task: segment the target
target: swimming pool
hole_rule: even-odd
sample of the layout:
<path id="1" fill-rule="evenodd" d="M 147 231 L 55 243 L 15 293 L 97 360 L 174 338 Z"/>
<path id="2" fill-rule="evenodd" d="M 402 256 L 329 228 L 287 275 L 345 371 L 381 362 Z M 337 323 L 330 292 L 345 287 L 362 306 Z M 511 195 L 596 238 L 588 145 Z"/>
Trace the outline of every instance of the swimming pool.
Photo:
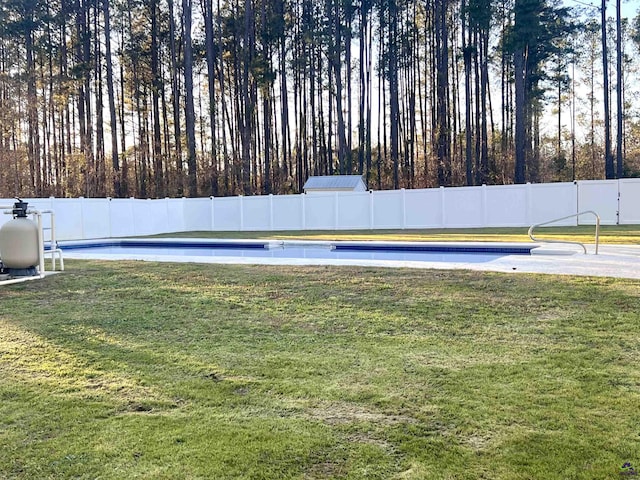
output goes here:
<path id="1" fill-rule="evenodd" d="M 61 241 L 65 259 L 132 260 L 160 262 L 180 262 L 184 263 L 289 266 L 344 266 L 451 270 L 463 269 L 471 271 L 571 275 L 640 279 L 640 245 L 604 245 L 599 255 L 583 255 L 576 249 L 551 247 L 533 243 L 478 242 L 471 243 L 401 242 L 340 242 L 354 245 L 365 250 L 370 247 L 378 249 L 373 254 L 384 252 L 382 245 L 394 245 L 395 250 L 422 245 L 425 249 L 438 249 L 429 260 L 419 260 L 413 255 L 400 260 L 378 260 L 371 257 L 349 258 L 337 257 L 343 253 L 339 247 L 332 258 L 325 251 L 338 242 L 296 241 L 199 240 L 171 239 L 116 239 L 85 241 Z M 308 246 L 306 253 L 326 258 L 285 257 L 286 253 L 297 246 Z M 212 245 L 229 250 L 225 253 L 235 256 L 216 256 L 198 250 L 198 243 L 206 248 Z M 129 246 L 141 245 L 141 241 L 154 243 L 153 248 L 138 250 L 147 253 L 124 253 Z M 471 249 L 477 253 L 468 254 L 467 249 Z M 190 245 L 179 247 L 186 242 Z M 367 244 L 364 248 L 357 244 Z M 270 256 L 250 256 L 264 254 Z M 311 250 L 315 246 L 318 250 Z"/>
<path id="2" fill-rule="evenodd" d="M 336 260 L 414 262 L 443 262 L 480 263 L 489 262 L 510 255 L 529 255 L 536 244 L 498 243 L 397 242 L 339 241 L 326 242 L 312 241 L 221 240 L 170 239 L 112 239 L 82 242 L 64 242 L 59 245 L 66 257 L 72 258 L 133 259 L 167 260 L 187 257 L 195 259 L 216 257 L 222 260 L 243 259 L 274 259 L 270 263 L 277 263 L 279 258 L 283 261 L 313 259 L 319 262 Z"/>

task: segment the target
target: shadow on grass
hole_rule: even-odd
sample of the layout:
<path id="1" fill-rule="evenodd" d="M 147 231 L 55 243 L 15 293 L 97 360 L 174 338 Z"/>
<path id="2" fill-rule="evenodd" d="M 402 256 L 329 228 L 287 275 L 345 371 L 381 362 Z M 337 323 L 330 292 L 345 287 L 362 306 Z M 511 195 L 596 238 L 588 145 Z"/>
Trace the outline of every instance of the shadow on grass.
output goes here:
<path id="1" fill-rule="evenodd" d="M 626 461 L 635 462 L 640 377 L 637 367 L 639 288 L 638 281 L 526 275 L 516 277 L 490 273 L 318 267 L 314 268 L 165 264 L 131 262 L 69 262 L 69 271 L 41 282 L 0 290 L 2 338 L 0 419 L 1 474 L 18 478 L 91 476 L 165 478 L 393 478 L 477 478 L 489 471 L 491 478 L 599 478 L 610 474 Z"/>

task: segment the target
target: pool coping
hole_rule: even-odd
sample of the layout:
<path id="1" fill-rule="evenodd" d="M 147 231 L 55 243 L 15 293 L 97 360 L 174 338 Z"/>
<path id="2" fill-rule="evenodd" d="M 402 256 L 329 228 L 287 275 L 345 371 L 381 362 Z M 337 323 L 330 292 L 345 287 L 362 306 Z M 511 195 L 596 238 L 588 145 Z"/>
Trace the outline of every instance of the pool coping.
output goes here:
<path id="1" fill-rule="evenodd" d="M 402 252 L 479 253 L 514 254 L 521 254 L 530 255 L 531 251 L 540 247 L 539 243 L 519 242 L 428 242 L 394 241 L 308 240 L 272 240 L 212 239 L 167 238 L 157 239 L 124 238 L 100 239 L 68 241 L 59 242 L 59 246 L 66 254 L 74 250 L 80 250 L 87 248 L 120 246 L 137 247 L 151 247 L 160 245 L 165 246 L 191 248 L 244 248 L 248 249 L 259 248 L 270 249 L 292 247 L 315 247 L 355 251 L 382 250 Z"/>

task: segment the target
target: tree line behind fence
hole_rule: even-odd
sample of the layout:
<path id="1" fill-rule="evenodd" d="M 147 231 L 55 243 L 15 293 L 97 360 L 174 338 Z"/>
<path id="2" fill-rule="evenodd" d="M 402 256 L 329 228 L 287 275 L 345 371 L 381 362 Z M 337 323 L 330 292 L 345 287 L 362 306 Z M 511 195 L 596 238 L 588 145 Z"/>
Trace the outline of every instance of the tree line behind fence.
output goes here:
<path id="1" fill-rule="evenodd" d="M 362 173 L 371 189 L 387 189 L 618 178 L 640 173 L 640 123 L 637 113 L 640 18 L 625 18 L 603 0 L 599 8 L 577 2 L 566 8 L 544 0 L 203 0 L 10 0 L 0 4 L 0 196 L 150 197 L 282 193 L 299 193 L 308 175 Z"/>

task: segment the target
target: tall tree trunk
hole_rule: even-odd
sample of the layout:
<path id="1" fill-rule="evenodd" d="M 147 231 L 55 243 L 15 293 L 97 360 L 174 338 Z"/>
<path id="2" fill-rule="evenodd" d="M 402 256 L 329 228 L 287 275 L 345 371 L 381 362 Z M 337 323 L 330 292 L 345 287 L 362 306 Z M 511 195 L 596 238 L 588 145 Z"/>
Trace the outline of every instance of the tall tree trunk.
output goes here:
<path id="1" fill-rule="evenodd" d="M 86 183 L 88 186 L 86 193 L 87 196 L 96 196 L 97 190 L 97 181 L 98 181 L 95 155 L 94 154 L 92 101 L 91 88 L 91 65 L 92 61 L 91 54 L 91 36 L 89 20 L 90 10 L 90 0 L 82 0 L 83 8 L 81 9 L 83 18 L 83 34 L 81 44 L 84 67 L 84 92 L 85 132 L 86 139 L 84 152 L 86 161 L 87 169 L 85 173 L 87 177 Z"/>
<path id="2" fill-rule="evenodd" d="M 462 10 L 463 27 L 461 32 L 462 40 L 462 48 L 464 67 L 465 99 L 465 173 L 467 186 L 473 185 L 473 173 L 472 136 L 472 114 L 471 107 L 472 103 L 471 72 L 472 57 L 474 49 L 471 43 L 471 27 L 466 19 L 469 17 L 466 11 L 466 1 L 462 0 L 461 10 Z M 467 31 L 469 35 L 467 40 Z"/>
<path id="3" fill-rule="evenodd" d="M 27 152 L 33 192 L 35 196 L 41 195 L 42 189 L 42 171 L 40 163 L 40 144 L 37 102 L 36 79 L 32 25 L 34 12 L 30 9 L 25 12 L 26 22 L 26 29 L 24 34 L 27 66 L 27 106 L 28 128 L 28 148 Z"/>
<path id="4" fill-rule="evenodd" d="M 525 52 L 523 46 L 518 46 L 514 52 L 515 101 L 515 166 L 514 183 L 525 183 L 526 151 L 526 108 L 525 104 L 526 100 L 525 87 Z"/>
<path id="5" fill-rule="evenodd" d="M 182 4 L 184 24 L 184 74 L 185 96 L 185 114 L 187 141 L 188 192 L 190 197 L 197 197 L 197 167 L 195 137 L 195 113 L 193 91 L 193 70 L 192 27 L 192 4 L 191 0 L 182 0 Z"/>
<path id="6" fill-rule="evenodd" d="M 217 136 L 216 131 L 217 123 L 216 112 L 217 112 L 215 87 L 216 79 L 215 73 L 216 59 L 214 48 L 214 36 L 213 25 L 214 25 L 212 0 L 204 0 L 203 5 L 203 9 L 205 24 L 205 47 L 207 66 L 208 94 L 209 94 L 209 116 L 211 144 L 211 153 L 210 166 L 211 172 L 210 179 L 211 195 L 216 196 L 219 194 L 218 187 Z"/>
<path id="7" fill-rule="evenodd" d="M 173 0 L 168 0 L 169 34 L 169 41 L 171 64 L 170 74 L 171 76 L 171 95 L 173 107 L 173 118 L 175 150 L 176 186 L 176 192 L 180 197 L 184 192 L 183 166 L 182 149 L 182 139 L 180 109 L 180 92 L 178 62 L 178 55 L 176 37 L 177 39 L 174 11 L 174 4 Z"/>
<path id="8" fill-rule="evenodd" d="M 100 45 L 100 37 L 98 29 L 100 11 L 96 3 L 93 13 L 93 31 L 94 53 L 93 57 L 94 67 L 95 100 L 96 120 L 95 130 L 96 134 L 95 176 L 95 196 L 100 197 L 106 196 L 106 168 L 105 155 L 104 132 L 104 96 L 103 79 L 102 56 Z"/>
<path id="9" fill-rule="evenodd" d="M 623 90 L 623 56 L 622 33 L 621 10 L 621 0 L 616 0 L 616 57 L 617 61 L 616 66 L 616 78 L 617 114 L 616 160 L 616 177 L 621 179 L 624 175 L 623 155 L 624 151 L 623 145 L 624 129 L 623 121 L 624 113 Z"/>
<path id="10" fill-rule="evenodd" d="M 134 175 L 137 195 L 143 198 L 147 197 L 147 138 L 145 130 L 145 122 L 146 108 L 143 109 L 143 96 L 142 87 L 140 79 L 140 45 L 134 45 L 130 51 L 132 73 L 131 96 L 135 107 L 131 112 L 132 122 L 137 123 L 137 139 L 134 132 L 133 144 L 137 147 L 134 150 Z M 134 24 L 133 17 L 133 4 L 132 0 L 127 0 L 127 18 L 129 30 L 132 33 Z"/>
<path id="11" fill-rule="evenodd" d="M 449 118 L 448 97 L 448 41 L 447 12 L 448 0 L 435 0 L 435 24 L 436 46 L 436 92 L 437 96 L 436 100 L 437 104 L 436 111 L 436 146 L 438 165 L 438 180 L 440 185 L 449 185 L 451 180 L 450 134 L 448 122 Z"/>
<path id="12" fill-rule="evenodd" d="M 335 9 L 332 13 L 333 15 L 333 31 L 334 37 L 331 47 L 330 63 L 334 74 L 335 84 L 335 90 L 337 123 L 338 151 L 339 170 L 340 174 L 346 174 L 348 169 L 347 161 L 348 147 L 345 129 L 345 122 L 343 112 L 343 92 L 341 51 L 342 47 L 342 36 L 341 32 L 342 26 L 340 20 L 340 3 L 336 1 L 333 5 Z"/>
<path id="13" fill-rule="evenodd" d="M 289 167 L 290 157 L 290 144 L 289 123 L 288 114 L 289 110 L 288 99 L 287 67 L 286 60 L 286 37 L 283 30 L 278 38 L 279 42 L 278 54 L 279 66 L 278 64 L 280 83 L 280 108 L 281 146 L 281 163 L 280 168 L 282 172 L 282 180 L 286 181 L 291 172 Z M 285 0 L 275 0 L 275 12 L 277 17 L 277 21 L 284 24 L 285 20 Z"/>
<path id="14" fill-rule="evenodd" d="M 90 55 L 89 34 L 87 24 L 87 6 L 85 0 L 78 0 L 75 5 L 76 11 L 76 33 L 77 37 L 75 49 L 78 60 L 78 70 L 82 78 L 78 80 L 77 103 L 77 110 L 79 125 L 80 145 L 80 149 L 84 157 L 85 162 L 83 171 L 84 179 L 84 195 L 90 197 L 93 195 L 93 181 L 94 175 L 91 151 L 92 151 L 90 125 L 88 125 L 88 120 L 90 116 L 90 66 L 89 68 Z"/>
<path id="15" fill-rule="evenodd" d="M 604 134 L 605 150 L 605 178 L 610 179 L 615 178 L 615 171 L 611 145 L 610 118 L 609 82 L 608 61 L 606 13 L 606 0 L 602 0 L 601 7 L 601 23 L 602 45 L 603 71 L 603 85 L 604 107 L 604 126 L 605 130 Z"/>
<path id="16" fill-rule="evenodd" d="M 230 167 L 228 150 L 226 121 L 229 121 L 229 116 L 225 92 L 225 79 L 224 62 L 221 60 L 219 64 L 218 73 L 218 78 L 221 102 L 221 124 L 223 157 L 224 175 L 224 193 L 229 194 L 231 190 L 230 175 Z M 217 33 L 218 45 L 222 45 L 222 21 L 220 0 L 217 0 Z"/>
<path id="17" fill-rule="evenodd" d="M 480 115 L 480 134 L 481 138 L 480 161 L 479 184 L 486 184 L 489 172 L 488 123 L 488 116 L 491 109 L 488 104 L 489 100 L 489 30 L 487 25 L 487 28 L 482 28 L 480 32 L 480 106 L 481 110 Z"/>
<path id="18" fill-rule="evenodd" d="M 352 63 L 351 54 L 352 32 L 352 26 L 353 6 L 351 0 L 343 3 L 343 6 L 346 23 L 344 27 L 345 37 L 345 63 L 346 71 L 345 75 L 346 85 L 347 116 L 346 129 L 346 140 L 345 144 L 346 156 L 346 173 L 349 174 L 353 173 L 352 158 L 352 120 L 353 116 L 352 107 Z"/>
<path id="19" fill-rule="evenodd" d="M 110 7 L 110 0 L 102 0 L 104 23 L 104 31 L 105 51 L 107 91 L 109 110 L 109 116 L 111 132 L 111 159 L 113 174 L 113 188 L 115 197 L 120 197 L 122 194 L 121 190 L 120 167 L 118 148 L 116 111 L 113 78 L 113 69 L 111 47 Z"/>
<path id="20" fill-rule="evenodd" d="M 124 62 L 120 61 L 119 75 L 120 85 L 120 95 L 121 101 L 119 110 L 120 136 L 122 156 L 121 185 L 122 196 L 125 197 L 129 196 L 130 192 L 129 183 L 129 164 L 127 156 L 127 136 L 126 132 L 125 105 L 124 99 L 125 95 Z M 124 30 L 125 22 L 122 22 L 120 39 L 122 44 L 124 37 Z M 123 58 L 123 53 L 121 49 L 120 53 L 120 57 Z"/>
<path id="21" fill-rule="evenodd" d="M 251 89 L 249 72 L 254 58 L 255 35 L 254 28 L 252 0 L 245 0 L 244 30 L 242 83 L 241 90 L 243 105 L 244 109 L 243 114 L 243 121 L 241 126 L 242 156 L 242 187 L 245 195 L 251 195 L 251 154 L 252 122 L 254 110 L 254 104 L 250 89 Z"/>
<path id="22" fill-rule="evenodd" d="M 572 161 L 572 174 L 571 179 L 575 181 L 576 179 L 576 137 L 575 133 L 576 129 L 576 107 L 575 84 L 576 80 L 575 75 L 575 59 L 576 55 L 574 50 L 572 57 L 572 63 L 571 86 L 571 147 L 572 153 L 571 152 Z"/>
<path id="23" fill-rule="evenodd" d="M 595 134 L 595 65 L 593 60 L 590 63 L 590 81 L 589 85 L 590 91 L 589 99 L 590 107 L 590 133 L 589 138 L 591 158 L 591 167 L 592 171 L 590 175 L 595 176 L 596 168 L 596 159 Z M 594 60 L 594 58 L 590 59 Z"/>
<path id="24" fill-rule="evenodd" d="M 368 40 L 366 51 L 366 86 L 366 116 L 365 139 L 366 150 L 365 154 L 366 158 L 366 180 L 367 186 L 370 186 L 370 182 L 372 178 L 372 134 L 371 130 L 372 126 L 372 60 L 373 45 L 372 21 L 369 21 L 366 33 Z"/>
<path id="25" fill-rule="evenodd" d="M 360 10 L 359 35 L 359 111 L 358 134 L 358 172 L 361 176 L 364 172 L 365 142 L 365 108 L 367 93 L 367 85 L 365 79 L 365 72 L 367 67 L 367 63 L 365 57 L 366 34 L 368 18 L 367 17 L 368 2 L 365 0 L 362 3 Z"/>
<path id="26" fill-rule="evenodd" d="M 152 87 L 151 93 L 152 99 L 153 131 L 153 154 L 154 176 L 155 189 L 156 197 L 161 198 L 166 195 L 166 191 L 164 183 L 162 145 L 159 101 L 160 103 L 160 93 L 162 89 L 162 81 L 159 69 L 159 45 L 158 41 L 159 33 L 158 19 L 160 15 L 158 4 L 158 0 L 151 0 L 150 5 L 151 27 L 151 65 Z"/>
<path id="27" fill-rule="evenodd" d="M 395 189 L 399 188 L 399 125 L 400 121 L 399 102 L 398 57 L 398 8 L 396 0 L 390 0 L 389 5 L 389 50 L 388 54 L 389 60 L 389 74 L 390 132 L 390 153 L 393 166 L 393 184 Z"/>

